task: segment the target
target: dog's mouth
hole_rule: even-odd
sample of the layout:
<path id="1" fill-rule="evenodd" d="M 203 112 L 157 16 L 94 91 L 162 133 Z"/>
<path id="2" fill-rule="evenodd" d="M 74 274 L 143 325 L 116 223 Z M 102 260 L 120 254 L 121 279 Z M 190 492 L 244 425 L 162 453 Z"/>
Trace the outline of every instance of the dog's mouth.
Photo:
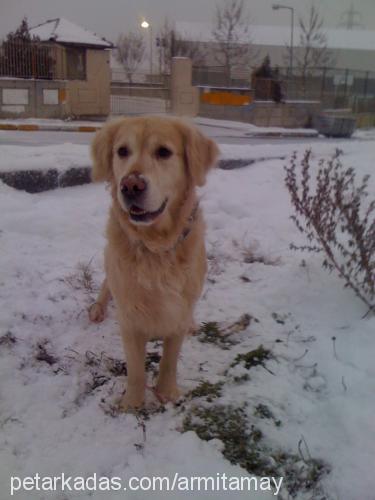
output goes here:
<path id="1" fill-rule="evenodd" d="M 129 207 L 128 211 L 130 220 L 137 223 L 150 223 L 154 221 L 158 216 L 162 214 L 166 207 L 168 199 L 165 199 L 161 206 L 157 210 L 152 212 L 146 211 L 142 208 L 141 208 L 134 204 Z"/>

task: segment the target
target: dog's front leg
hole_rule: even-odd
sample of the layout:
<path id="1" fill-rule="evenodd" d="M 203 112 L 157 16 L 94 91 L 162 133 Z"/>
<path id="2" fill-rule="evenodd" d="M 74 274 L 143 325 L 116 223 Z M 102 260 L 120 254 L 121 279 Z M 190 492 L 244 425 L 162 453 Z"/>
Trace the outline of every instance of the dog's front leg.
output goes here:
<path id="1" fill-rule="evenodd" d="M 176 335 L 165 338 L 163 344 L 163 354 L 160 363 L 159 373 L 156 385 L 155 390 L 161 400 L 172 401 L 176 401 L 180 395 L 180 392 L 177 385 L 177 367 L 178 357 L 184 337 L 184 335 Z"/>
<path id="2" fill-rule="evenodd" d="M 145 364 L 146 341 L 141 335 L 133 334 L 130 335 L 122 334 L 123 339 L 127 364 L 127 376 L 128 380 L 126 392 L 121 403 L 122 408 L 126 411 L 139 408 L 143 406 L 145 397 L 146 377 Z"/>
<path id="3" fill-rule="evenodd" d="M 88 311 L 89 315 L 89 319 L 93 322 L 98 323 L 103 321 L 105 317 L 108 305 L 111 298 L 111 294 L 106 279 L 104 279 L 97 300 L 89 307 Z"/>

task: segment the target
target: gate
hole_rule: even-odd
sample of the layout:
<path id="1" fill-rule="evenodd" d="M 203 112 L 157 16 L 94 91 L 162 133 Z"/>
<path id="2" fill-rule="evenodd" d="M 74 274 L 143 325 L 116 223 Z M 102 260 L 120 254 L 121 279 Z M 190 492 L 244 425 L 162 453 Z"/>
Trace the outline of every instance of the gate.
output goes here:
<path id="1" fill-rule="evenodd" d="M 156 83 L 139 82 L 135 83 L 130 83 L 122 81 L 112 81 L 111 86 L 111 115 L 130 115 L 155 114 L 164 114 L 169 112 L 170 108 L 170 99 L 169 78 L 164 78 L 164 80 Z"/>

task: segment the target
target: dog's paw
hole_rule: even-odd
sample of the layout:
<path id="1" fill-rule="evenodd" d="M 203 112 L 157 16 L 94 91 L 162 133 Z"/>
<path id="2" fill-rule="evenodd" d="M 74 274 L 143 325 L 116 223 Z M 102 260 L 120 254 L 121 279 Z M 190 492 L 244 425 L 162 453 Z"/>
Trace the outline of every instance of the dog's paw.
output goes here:
<path id="1" fill-rule="evenodd" d="M 121 399 L 119 403 L 119 407 L 120 411 L 128 413 L 137 413 L 137 411 L 142 409 L 144 406 L 144 397 L 131 397 L 127 392 Z"/>
<path id="2" fill-rule="evenodd" d="M 153 390 L 154 394 L 159 401 L 164 404 L 168 402 L 170 402 L 174 403 L 180 398 L 182 394 L 177 385 L 159 385 L 157 384 L 154 388 Z"/>
<path id="3" fill-rule="evenodd" d="M 95 302 L 89 307 L 88 312 L 89 318 L 91 322 L 98 323 L 102 322 L 105 318 L 105 311 L 103 307 L 99 302 Z"/>
<path id="4" fill-rule="evenodd" d="M 193 335 L 197 335 L 199 328 L 198 324 L 193 320 L 190 326 L 188 331 L 188 335 L 195 336 Z"/>

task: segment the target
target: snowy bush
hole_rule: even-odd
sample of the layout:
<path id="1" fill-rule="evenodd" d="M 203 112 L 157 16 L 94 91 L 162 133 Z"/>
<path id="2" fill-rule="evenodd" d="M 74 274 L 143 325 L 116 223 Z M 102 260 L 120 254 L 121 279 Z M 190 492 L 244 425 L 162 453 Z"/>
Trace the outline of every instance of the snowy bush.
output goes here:
<path id="1" fill-rule="evenodd" d="M 291 217 L 299 231 L 307 236 L 308 244 L 303 246 L 290 245 L 292 249 L 313 252 L 325 252 L 323 267 L 330 271 L 335 270 L 345 281 L 345 286 L 350 287 L 372 312 L 375 308 L 375 200 L 367 203 L 369 175 L 364 177 L 361 182 L 357 182 L 353 168 L 345 169 L 341 161 L 341 151 L 337 150 L 329 160 L 320 160 L 316 174 L 311 163 L 311 150 L 306 150 L 300 162 L 295 152 L 292 156 L 289 165 L 285 166 L 285 184 L 289 192 L 295 212 Z"/>

